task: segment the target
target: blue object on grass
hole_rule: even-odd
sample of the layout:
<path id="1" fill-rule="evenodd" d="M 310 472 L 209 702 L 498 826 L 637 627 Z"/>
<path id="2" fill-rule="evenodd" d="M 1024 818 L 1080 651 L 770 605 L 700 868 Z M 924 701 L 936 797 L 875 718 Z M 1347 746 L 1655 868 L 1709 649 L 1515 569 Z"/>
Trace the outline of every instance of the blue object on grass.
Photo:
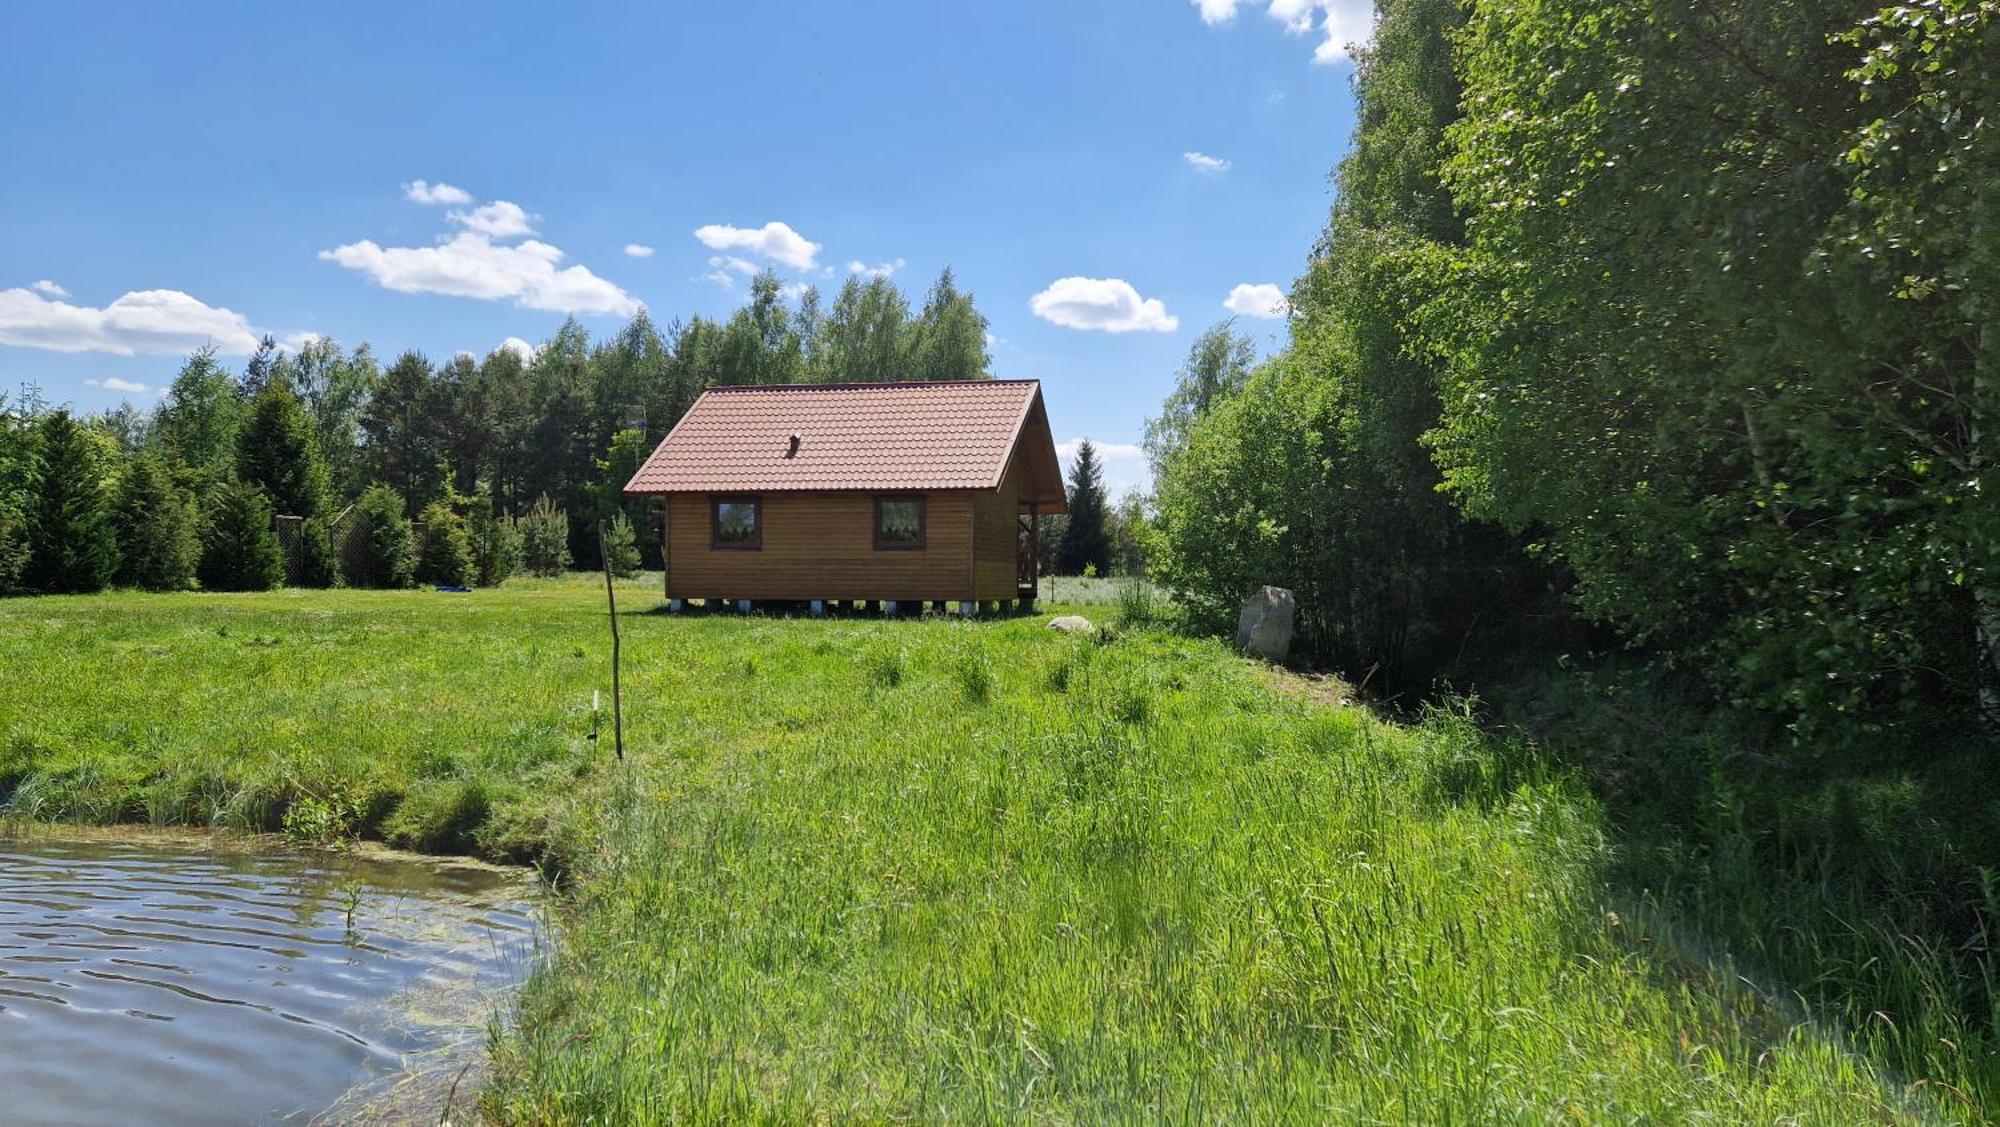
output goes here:
<path id="1" fill-rule="evenodd" d="M 442 585 L 436 587 L 435 590 L 440 593 L 470 593 L 472 589 L 468 586 L 452 585 Z"/>

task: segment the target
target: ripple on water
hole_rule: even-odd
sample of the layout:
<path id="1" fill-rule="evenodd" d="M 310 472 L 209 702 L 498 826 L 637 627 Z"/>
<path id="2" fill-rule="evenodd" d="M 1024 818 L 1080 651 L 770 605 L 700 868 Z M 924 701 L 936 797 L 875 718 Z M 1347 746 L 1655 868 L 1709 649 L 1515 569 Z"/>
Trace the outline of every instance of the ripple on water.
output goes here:
<path id="1" fill-rule="evenodd" d="M 119 837 L 114 840 L 0 840 L 0 1061 L 6 1062 L 6 1121 L 39 1124 L 128 1122 L 221 1124 L 311 1120 L 353 1089 L 395 1076 L 413 1060 L 473 1047 L 533 962 L 538 929 L 527 882 L 499 872 L 361 857 Z"/>

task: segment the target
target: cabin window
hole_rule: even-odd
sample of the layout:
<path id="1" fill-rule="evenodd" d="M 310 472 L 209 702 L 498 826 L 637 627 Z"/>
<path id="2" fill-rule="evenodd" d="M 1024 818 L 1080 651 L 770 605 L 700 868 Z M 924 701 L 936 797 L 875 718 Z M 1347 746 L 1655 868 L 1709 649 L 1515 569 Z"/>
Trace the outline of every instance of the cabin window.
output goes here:
<path id="1" fill-rule="evenodd" d="M 875 499 L 875 549 L 880 550 L 919 550 L 925 547 L 925 499 L 921 496 L 882 496 Z"/>
<path id="2" fill-rule="evenodd" d="M 756 550 L 761 548 L 761 506 L 759 497 L 715 497 L 712 502 L 712 547 L 718 549 Z"/>

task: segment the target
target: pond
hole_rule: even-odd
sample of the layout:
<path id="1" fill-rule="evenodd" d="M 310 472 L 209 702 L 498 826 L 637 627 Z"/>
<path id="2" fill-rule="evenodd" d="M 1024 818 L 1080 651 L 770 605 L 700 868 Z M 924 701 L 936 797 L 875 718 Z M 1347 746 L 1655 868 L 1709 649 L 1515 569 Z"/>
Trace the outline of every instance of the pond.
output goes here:
<path id="1" fill-rule="evenodd" d="M 486 1033 L 534 962 L 539 931 L 532 883 L 508 870 L 369 855 L 289 850 L 252 839 L 124 835 L 106 838 L 0 837 L 0 1119 L 27 1124 L 134 1122 L 216 1124 L 398 1119 L 435 1121 L 449 1098 L 468 1104 Z"/>

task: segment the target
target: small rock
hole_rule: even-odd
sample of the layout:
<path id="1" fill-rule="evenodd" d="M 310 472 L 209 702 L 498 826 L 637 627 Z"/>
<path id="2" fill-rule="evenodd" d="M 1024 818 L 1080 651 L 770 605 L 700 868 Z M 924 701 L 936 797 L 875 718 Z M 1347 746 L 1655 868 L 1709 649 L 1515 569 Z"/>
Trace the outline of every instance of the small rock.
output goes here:
<path id="1" fill-rule="evenodd" d="M 1286 658 L 1293 632 L 1295 613 L 1295 599 L 1291 590 L 1264 585 L 1243 605 L 1235 638 L 1238 648 L 1273 662 L 1283 662 Z"/>
<path id="2" fill-rule="evenodd" d="M 1067 633 L 1092 633 L 1096 630 L 1094 624 L 1087 618 L 1076 615 L 1066 615 L 1051 619 L 1048 628 Z"/>

